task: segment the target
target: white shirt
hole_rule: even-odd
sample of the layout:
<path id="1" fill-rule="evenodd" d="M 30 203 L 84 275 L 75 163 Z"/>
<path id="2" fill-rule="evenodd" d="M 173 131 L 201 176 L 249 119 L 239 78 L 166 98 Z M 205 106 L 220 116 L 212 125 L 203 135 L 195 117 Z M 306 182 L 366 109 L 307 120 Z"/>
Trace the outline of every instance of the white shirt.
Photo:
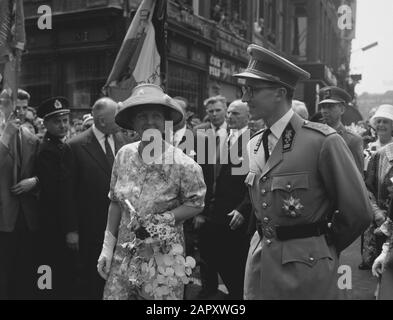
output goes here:
<path id="1" fill-rule="evenodd" d="M 222 125 L 221 125 L 217 131 L 214 129 L 216 129 L 214 125 L 211 122 L 211 127 L 215 133 L 217 135 L 221 138 L 222 142 L 223 140 L 224 142 L 227 137 L 227 123 L 224 121 Z M 223 138 L 225 139 L 222 139 Z"/>
<path id="2" fill-rule="evenodd" d="M 97 129 L 95 125 L 93 124 L 92 128 L 93 132 L 103 151 L 106 155 L 105 142 L 105 134 L 103 133 L 98 129 Z M 110 146 L 112 150 L 113 155 L 115 155 L 115 145 L 113 135 L 109 135 L 108 137 L 108 141 Z"/>
<path id="3" fill-rule="evenodd" d="M 228 137 L 229 145 L 229 147 L 232 147 L 237 140 L 238 140 L 240 136 L 248 130 L 248 126 L 246 126 L 240 129 L 230 129 L 230 133 Z"/>
<path id="4" fill-rule="evenodd" d="M 268 144 L 269 154 L 271 155 L 273 151 L 283 132 L 287 126 L 294 113 L 291 108 L 284 116 L 277 121 L 270 127 L 271 133 L 268 137 Z M 263 147 L 261 143 L 256 155 L 254 152 L 257 143 L 260 138 L 259 136 L 250 141 L 247 146 L 248 153 L 250 156 L 250 171 L 262 171 L 265 165 L 265 155 Z"/>

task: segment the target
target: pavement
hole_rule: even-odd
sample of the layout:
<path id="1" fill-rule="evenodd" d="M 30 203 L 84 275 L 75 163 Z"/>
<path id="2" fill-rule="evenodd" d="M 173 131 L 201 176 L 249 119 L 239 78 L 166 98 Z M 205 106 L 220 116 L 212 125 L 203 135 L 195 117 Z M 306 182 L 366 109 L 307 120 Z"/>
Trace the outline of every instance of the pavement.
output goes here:
<path id="1" fill-rule="evenodd" d="M 375 300 L 374 295 L 377 285 L 377 279 L 371 275 L 371 270 L 359 270 L 357 266 L 361 263 L 360 246 L 360 237 L 353 244 L 343 251 L 340 257 L 340 264 L 346 272 L 348 281 L 345 282 L 346 287 L 352 287 L 349 289 L 344 289 L 342 292 L 342 299 L 347 300 Z M 197 267 L 192 280 L 193 282 L 186 286 L 185 297 L 186 300 L 197 300 L 197 296 L 201 288 L 201 283 L 199 277 L 199 269 Z M 220 281 L 219 289 L 217 293 L 205 300 L 225 300 L 227 290 L 224 284 Z"/>

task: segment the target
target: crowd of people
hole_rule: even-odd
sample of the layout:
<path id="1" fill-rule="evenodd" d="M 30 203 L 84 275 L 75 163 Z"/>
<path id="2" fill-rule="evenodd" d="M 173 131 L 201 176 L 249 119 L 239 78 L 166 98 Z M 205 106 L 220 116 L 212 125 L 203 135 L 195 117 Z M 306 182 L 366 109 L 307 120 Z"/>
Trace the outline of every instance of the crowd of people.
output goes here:
<path id="1" fill-rule="evenodd" d="M 320 90 L 320 111 L 324 124 L 310 122 L 307 108 L 303 102 L 292 100 L 297 81 L 310 77 L 308 73 L 264 48 L 251 44 L 249 68 L 235 77 L 245 78 L 242 99 L 228 103 L 224 96 L 210 97 L 204 101 L 206 120 L 202 123 L 188 111 L 188 100 L 182 97 L 170 98 L 159 86 L 148 84 L 138 85 L 127 100 L 119 104 L 107 97 L 98 99 L 83 119 L 70 121 L 71 110 L 68 99 L 60 96 L 43 101 L 37 109 L 29 106 L 30 93 L 19 89 L 15 111 L 11 92 L 3 90 L 0 95 L 0 226 L 0 299 L 34 298 L 45 299 L 182 299 L 194 265 L 192 257 L 196 257 L 202 284 L 198 299 L 213 298 L 217 292 L 220 276 L 228 291 L 227 299 L 332 299 L 340 297 L 336 279 L 340 253 L 362 234 L 361 269 L 369 269 L 379 278 L 377 296 L 382 299 L 391 297 L 392 283 L 389 266 L 391 252 L 393 176 L 393 105 L 381 105 L 369 119 L 348 129 L 340 120 L 352 97 L 339 87 L 325 87 Z M 152 139 L 140 139 L 152 128 L 159 133 Z M 207 142 L 212 135 L 214 139 L 213 163 L 210 143 L 198 146 L 199 141 Z M 40 273 L 40 266 L 50 266 L 50 275 Z M 173 127 L 170 137 L 166 137 L 166 125 L 169 121 Z M 188 137 L 198 145 L 190 153 Z M 247 162 L 247 170 L 233 174 Z M 160 153 L 150 148 L 152 144 L 159 146 Z"/>

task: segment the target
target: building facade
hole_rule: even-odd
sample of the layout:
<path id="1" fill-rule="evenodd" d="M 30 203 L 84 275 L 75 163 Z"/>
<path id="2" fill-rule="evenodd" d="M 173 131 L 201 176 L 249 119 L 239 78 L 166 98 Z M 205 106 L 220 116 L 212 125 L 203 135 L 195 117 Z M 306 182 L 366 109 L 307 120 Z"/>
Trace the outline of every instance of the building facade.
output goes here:
<path id="1" fill-rule="evenodd" d="M 165 85 L 170 96 L 183 96 L 189 100 L 191 109 L 202 118 L 204 114 L 203 102 L 208 96 L 223 94 L 229 102 L 241 97 L 241 80 L 233 79 L 232 74 L 242 71 L 247 65 L 248 58 L 246 48 L 252 42 L 262 45 L 294 62 L 311 73 L 311 79 L 300 84 L 295 93 L 295 98 L 306 102 L 311 115 L 315 112 L 318 101 L 317 92 L 320 87 L 327 85 L 339 85 L 348 89 L 349 61 L 355 23 L 353 14 L 353 29 L 341 31 L 338 24 L 340 6 L 347 4 L 355 11 L 356 0 L 168 0 L 167 38 L 167 72 Z M 27 46 L 22 61 L 21 85 L 32 94 L 32 106 L 36 105 L 45 98 L 54 95 L 65 95 L 70 101 L 74 109 L 87 110 L 100 95 L 130 22 L 130 12 L 135 11 L 142 0 L 24 0 L 26 22 Z M 47 4 L 52 10 L 52 30 L 40 30 L 37 23 L 40 16 L 37 8 Z"/>

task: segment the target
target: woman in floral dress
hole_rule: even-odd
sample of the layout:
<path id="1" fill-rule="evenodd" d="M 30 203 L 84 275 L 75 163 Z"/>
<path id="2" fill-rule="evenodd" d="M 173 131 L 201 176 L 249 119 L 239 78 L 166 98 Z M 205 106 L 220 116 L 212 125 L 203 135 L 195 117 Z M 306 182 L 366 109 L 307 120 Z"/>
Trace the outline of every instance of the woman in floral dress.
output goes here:
<path id="1" fill-rule="evenodd" d="M 369 144 L 368 148 L 364 151 L 369 155 L 365 159 L 367 166 L 365 177 L 366 184 L 372 193 L 372 203 L 374 211 L 374 221 L 363 234 L 362 258 L 362 262 L 359 269 L 371 269 L 374 259 L 378 256 L 381 251 L 383 243 L 385 239 L 384 235 L 380 233 L 378 229 L 385 220 L 390 201 L 389 193 L 387 188 L 393 185 L 390 179 L 393 175 L 390 171 L 389 166 L 389 162 L 381 161 L 381 156 L 376 153 L 377 151 L 393 142 L 393 105 L 380 105 L 370 121 L 372 125 L 376 130 L 378 140 Z"/>
<path id="2" fill-rule="evenodd" d="M 165 121 L 173 121 L 174 126 L 182 120 L 183 114 L 179 106 L 157 86 L 148 84 L 136 87 L 129 99 L 123 102 L 123 107 L 116 116 L 116 121 L 121 127 L 137 131 L 140 136 L 154 128 L 154 139 L 126 145 L 117 154 L 113 169 L 109 196 L 111 201 L 108 213 L 108 220 L 102 252 L 98 261 L 98 273 L 107 280 L 104 291 L 104 299 L 132 300 L 137 299 L 182 299 L 184 286 L 195 261 L 188 257 L 184 259 L 184 239 L 182 221 L 199 214 L 204 206 L 204 199 L 206 188 L 200 166 L 178 149 L 165 142 L 162 137 L 165 131 Z M 154 236 L 163 238 L 171 233 L 168 241 L 154 245 L 146 244 L 148 240 L 153 241 Z M 151 150 L 162 150 L 155 153 Z"/>
<path id="3" fill-rule="evenodd" d="M 393 248 L 392 250 L 393 242 L 393 205 L 392 201 L 393 193 L 393 144 L 389 144 L 378 152 L 372 160 L 378 164 L 378 174 L 383 177 L 381 188 L 381 192 L 386 195 L 387 203 L 387 217 L 377 231 L 384 236 L 385 242 L 382 246 L 382 251 L 378 257 L 375 260 L 372 267 L 372 273 L 381 280 L 377 296 L 378 299 L 385 300 L 393 300 Z"/>

